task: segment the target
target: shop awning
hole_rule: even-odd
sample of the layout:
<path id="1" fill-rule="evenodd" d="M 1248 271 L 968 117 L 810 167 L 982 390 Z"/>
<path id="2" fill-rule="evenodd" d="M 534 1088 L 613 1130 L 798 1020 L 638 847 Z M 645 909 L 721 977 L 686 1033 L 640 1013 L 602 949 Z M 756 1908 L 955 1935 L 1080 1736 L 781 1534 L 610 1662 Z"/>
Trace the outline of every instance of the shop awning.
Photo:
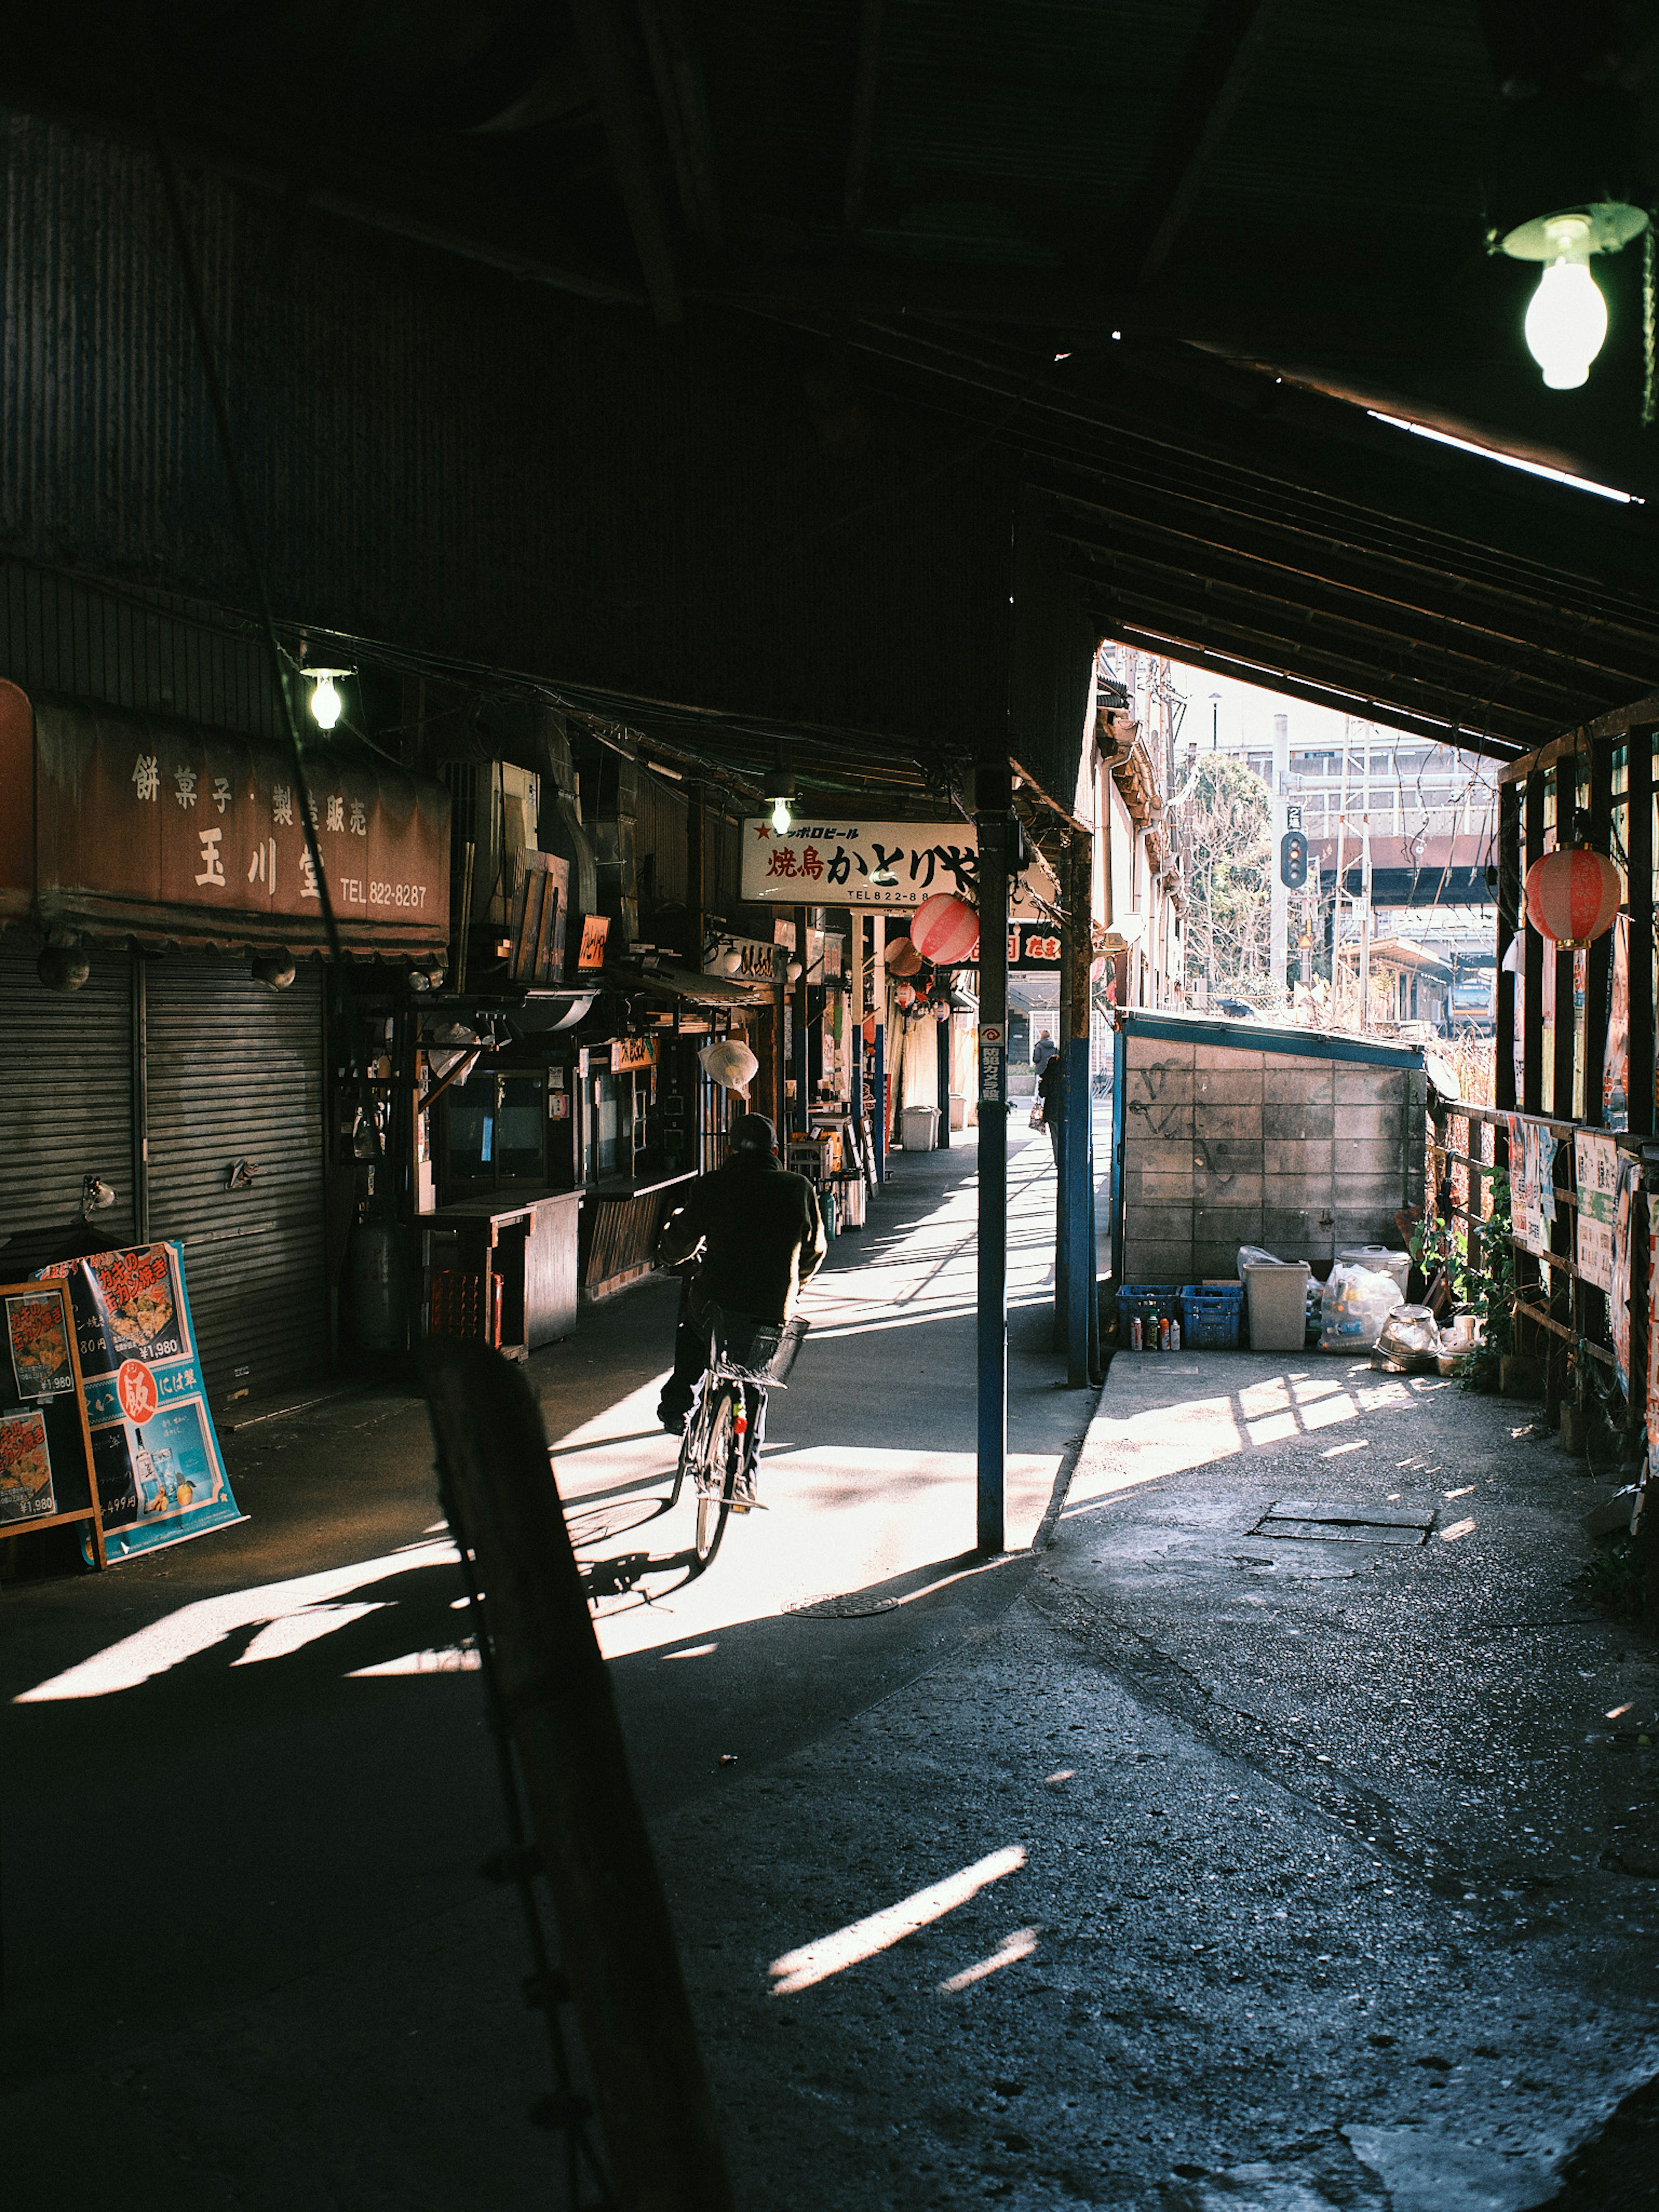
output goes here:
<path id="1" fill-rule="evenodd" d="M 651 995 L 717 1009 L 744 1009 L 772 1003 L 774 988 L 767 984 L 696 973 L 676 967 L 659 966 L 653 968 L 612 963 L 605 968 L 599 979 L 605 988 L 626 996 Z"/>
<path id="2" fill-rule="evenodd" d="M 311 952 L 325 949 L 320 894 L 305 837 L 290 754 L 285 746 L 82 702 L 29 696 L 0 681 L 0 920 L 155 945 Z M 325 872 L 343 950 L 354 954 L 441 963 L 447 947 L 450 796 L 442 784 L 319 744 L 307 751 L 306 772 Z"/>

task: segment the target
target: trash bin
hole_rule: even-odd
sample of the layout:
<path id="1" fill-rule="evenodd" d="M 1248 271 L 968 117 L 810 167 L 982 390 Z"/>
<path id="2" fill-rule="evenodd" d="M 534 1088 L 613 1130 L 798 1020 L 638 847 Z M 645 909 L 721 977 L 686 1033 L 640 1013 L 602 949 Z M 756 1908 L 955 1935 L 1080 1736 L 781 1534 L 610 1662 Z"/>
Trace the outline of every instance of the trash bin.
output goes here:
<path id="1" fill-rule="evenodd" d="M 912 1106 L 903 1109 L 901 1117 L 902 1149 L 908 1151 L 927 1151 L 936 1148 L 939 1111 L 935 1106 Z"/>
<path id="2" fill-rule="evenodd" d="M 1245 1264 L 1243 1268 L 1249 1312 L 1249 1342 L 1252 1351 L 1301 1351 L 1305 1340 L 1307 1284 L 1311 1271 L 1306 1261 Z"/>
<path id="3" fill-rule="evenodd" d="M 1363 1267 L 1372 1272 L 1387 1272 L 1395 1278 L 1402 1303 L 1406 1298 L 1411 1260 L 1409 1251 L 1395 1250 L 1375 1245 L 1366 1245 L 1340 1249 L 1334 1255 L 1334 1264 Z"/>

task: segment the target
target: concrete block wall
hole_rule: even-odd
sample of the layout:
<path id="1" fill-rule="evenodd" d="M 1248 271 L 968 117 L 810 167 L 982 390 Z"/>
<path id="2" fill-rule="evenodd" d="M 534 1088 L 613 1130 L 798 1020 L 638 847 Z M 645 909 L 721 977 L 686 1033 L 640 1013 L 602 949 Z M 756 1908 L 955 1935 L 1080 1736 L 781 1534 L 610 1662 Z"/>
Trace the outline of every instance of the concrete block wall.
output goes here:
<path id="1" fill-rule="evenodd" d="M 1306 1259 L 1322 1274 L 1343 1245 L 1400 1243 L 1394 1215 L 1403 1206 L 1421 1205 L 1424 1182 L 1425 1087 L 1422 1071 L 1135 1035 L 1132 1029 L 1121 1041 L 1124 1056 L 1122 1280 L 1183 1283 L 1235 1275 L 1240 1244 L 1261 1245 L 1285 1260 Z"/>

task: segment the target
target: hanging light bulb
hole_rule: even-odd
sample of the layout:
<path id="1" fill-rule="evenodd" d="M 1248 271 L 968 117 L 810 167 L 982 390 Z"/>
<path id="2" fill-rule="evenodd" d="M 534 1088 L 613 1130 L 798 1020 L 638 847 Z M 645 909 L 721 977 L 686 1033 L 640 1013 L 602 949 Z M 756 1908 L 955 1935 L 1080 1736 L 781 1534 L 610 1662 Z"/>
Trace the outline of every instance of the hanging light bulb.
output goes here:
<path id="1" fill-rule="evenodd" d="M 743 966 L 743 954 L 731 940 L 727 940 L 725 949 L 720 957 L 718 963 L 720 969 L 727 975 L 736 975 Z"/>
<path id="2" fill-rule="evenodd" d="M 336 678 L 349 672 L 344 670 L 320 669 L 303 672 L 311 678 L 313 685 L 310 704 L 311 713 L 320 728 L 331 731 L 339 721 L 343 710 L 343 702 L 336 686 Z"/>
<path id="3" fill-rule="evenodd" d="M 1607 328 L 1607 307 L 1589 270 L 1584 244 L 1589 227 L 1577 218 L 1565 218 L 1550 226 L 1552 241 L 1562 247 L 1558 258 L 1547 264 L 1525 315 L 1524 333 L 1528 349 L 1540 368 L 1547 388 L 1575 389 L 1586 384 L 1590 366 L 1605 342 Z"/>
<path id="4" fill-rule="evenodd" d="M 1512 258 L 1542 262 L 1541 279 L 1527 307 L 1523 326 L 1526 343 L 1549 389 L 1569 390 L 1583 387 L 1607 335 L 1607 305 L 1591 272 L 1592 256 L 1617 252 L 1647 228 L 1645 211 L 1623 203 L 1592 203 L 1536 217 L 1509 232 L 1502 240 L 1502 250 Z"/>
<path id="5" fill-rule="evenodd" d="M 771 811 L 770 817 L 773 828 L 780 836 L 787 833 L 791 825 L 792 815 L 787 798 L 781 796 L 775 800 Z"/>

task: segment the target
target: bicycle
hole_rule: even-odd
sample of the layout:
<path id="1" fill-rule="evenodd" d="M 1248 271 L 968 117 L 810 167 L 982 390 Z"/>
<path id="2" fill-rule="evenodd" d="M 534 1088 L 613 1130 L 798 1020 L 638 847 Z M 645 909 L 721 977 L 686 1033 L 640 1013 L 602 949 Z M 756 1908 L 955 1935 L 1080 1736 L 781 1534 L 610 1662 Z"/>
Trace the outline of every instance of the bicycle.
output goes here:
<path id="1" fill-rule="evenodd" d="M 751 1487 L 763 1437 L 768 1389 L 784 1388 L 809 1324 L 798 1317 L 779 1324 L 710 1308 L 709 1358 L 683 1436 L 671 1506 L 689 1474 L 692 1479 L 696 1508 L 693 1548 L 700 1571 L 712 1562 L 732 1511 L 746 1512 L 755 1503 Z"/>

